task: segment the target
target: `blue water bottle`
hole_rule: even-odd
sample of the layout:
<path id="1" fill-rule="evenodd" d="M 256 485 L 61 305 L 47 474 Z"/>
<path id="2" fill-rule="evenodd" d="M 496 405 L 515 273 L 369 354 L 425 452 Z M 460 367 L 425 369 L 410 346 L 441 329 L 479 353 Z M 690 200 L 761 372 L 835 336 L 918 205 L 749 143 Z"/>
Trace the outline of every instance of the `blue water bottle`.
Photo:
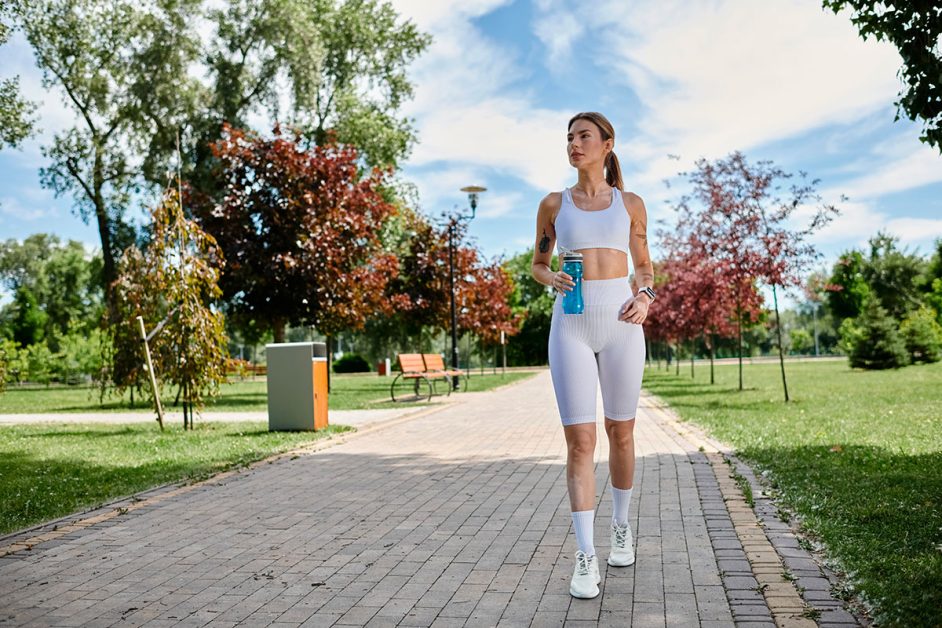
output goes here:
<path id="1" fill-rule="evenodd" d="M 576 285 L 571 290 L 564 293 L 562 306 L 565 314 L 581 314 L 584 310 L 584 303 L 582 293 L 583 261 L 583 254 L 575 252 L 565 252 L 562 258 L 562 271 L 571 276 Z"/>

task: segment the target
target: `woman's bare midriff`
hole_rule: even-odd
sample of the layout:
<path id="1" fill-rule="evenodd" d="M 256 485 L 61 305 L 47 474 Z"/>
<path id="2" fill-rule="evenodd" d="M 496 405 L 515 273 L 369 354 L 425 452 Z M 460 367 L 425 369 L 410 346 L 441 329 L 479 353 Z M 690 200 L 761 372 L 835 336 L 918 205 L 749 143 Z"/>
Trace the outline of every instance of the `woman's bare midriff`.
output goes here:
<path id="1" fill-rule="evenodd" d="M 628 276 L 628 258 L 627 254 L 616 249 L 604 248 L 589 248 L 576 250 L 583 254 L 583 280 L 602 280 Z"/>

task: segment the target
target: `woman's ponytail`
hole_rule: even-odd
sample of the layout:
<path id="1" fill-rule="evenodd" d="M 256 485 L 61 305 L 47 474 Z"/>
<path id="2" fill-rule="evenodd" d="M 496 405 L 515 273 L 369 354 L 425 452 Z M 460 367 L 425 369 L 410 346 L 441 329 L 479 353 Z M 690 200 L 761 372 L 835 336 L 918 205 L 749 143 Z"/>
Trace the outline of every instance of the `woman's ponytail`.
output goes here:
<path id="1" fill-rule="evenodd" d="M 606 180 L 609 185 L 623 192 L 623 181 L 619 161 L 614 151 L 611 151 L 606 160 Z"/>

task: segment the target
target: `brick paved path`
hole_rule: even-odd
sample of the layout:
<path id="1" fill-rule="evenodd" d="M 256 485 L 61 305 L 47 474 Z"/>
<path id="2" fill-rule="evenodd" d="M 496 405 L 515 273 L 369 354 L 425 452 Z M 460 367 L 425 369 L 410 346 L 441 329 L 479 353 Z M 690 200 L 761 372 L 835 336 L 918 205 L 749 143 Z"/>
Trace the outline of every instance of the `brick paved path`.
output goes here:
<path id="1" fill-rule="evenodd" d="M 708 527 L 734 534 L 711 468 L 693 446 L 653 412 L 641 411 L 636 429 L 637 459 L 635 490 L 630 511 L 637 549 L 637 563 L 625 569 L 606 566 L 611 505 L 608 489 L 607 440 L 599 420 L 596 541 L 603 576 L 602 595 L 592 600 L 573 600 L 568 592 L 575 548 L 565 484 L 565 446 L 547 371 L 531 379 L 491 393 L 466 393 L 463 402 L 295 459 L 285 459 L 205 485 L 0 560 L 0 625 L 185 626 L 327 626 L 331 625 L 480 626 L 507 625 L 732 626 L 736 607 L 748 608 L 749 616 L 736 615 L 737 623 L 772 626 L 768 610 L 749 573 L 724 587 Z"/>

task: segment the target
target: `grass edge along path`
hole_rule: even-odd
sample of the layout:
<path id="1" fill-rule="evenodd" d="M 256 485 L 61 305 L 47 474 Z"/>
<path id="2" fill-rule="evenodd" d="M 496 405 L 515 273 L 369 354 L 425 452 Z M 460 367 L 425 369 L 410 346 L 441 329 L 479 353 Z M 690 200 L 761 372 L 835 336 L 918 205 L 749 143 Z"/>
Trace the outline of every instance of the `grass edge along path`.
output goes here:
<path id="1" fill-rule="evenodd" d="M 156 487 L 182 483 L 189 485 L 212 479 L 222 473 L 233 473 L 280 454 L 333 439 L 354 429 L 344 425 L 334 425 L 316 432 L 267 432 L 267 426 L 254 422 L 202 422 L 191 431 L 183 431 L 181 426 L 171 425 L 162 433 L 149 423 L 99 424 L 95 423 L 14 425 L 0 427 L 0 535 L 5 535 L 75 513 L 97 509 L 109 503 Z"/>
<path id="2" fill-rule="evenodd" d="M 340 426 L 346 428 L 326 438 L 321 438 L 305 445 L 270 455 L 250 463 L 212 474 L 201 480 L 192 480 L 181 484 L 170 482 L 81 511 L 0 536 L 0 558 L 21 551 L 31 550 L 35 545 L 52 540 L 159 502 L 209 483 L 217 483 L 243 472 L 289 457 L 293 459 L 301 455 L 307 455 L 345 442 L 350 439 L 421 417 L 439 410 L 445 406 L 426 406 L 406 415 L 357 429 Z"/>
<path id="3" fill-rule="evenodd" d="M 24 386 L 8 385 L 5 392 L 0 393 L 0 414 L 69 413 L 122 413 L 129 412 L 154 413 L 153 404 L 138 396 L 132 407 L 128 392 L 122 397 L 106 396 L 103 403 L 99 403 L 99 391 L 96 387 L 55 385 L 47 386 L 28 385 Z M 331 379 L 332 390 L 329 396 L 329 410 L 376 409 L 400 408 L 403 404 L 390 401 L 390 388 L 394 377 L 380 377 L 374 374 L 332 374 Z M 264 377 L 253 380 L 234 380 L 222 386 L 218 397 L 207 400 L 204 412 L 224 412 L 267 411 L 267 384 Z M 508 370 L 505 376 L 489 370 L 483 375 L 475 371 L 468 380 L 468 392 L 486 391 L 531 377 L 537 370 Z M 165 411 L 178 411 L 173 402 L 175 391 L 165 390 L 160 397 Z M 442 392 L 445 382 L 438 380 L 437 391 Z M 428 405 L 423 402 L 408 402 L 408 405 Z M 397 387 L 405 394 L 407 383 Z"/>
<path id="4" fill-rule="evenodd" d="M 942 607 L 942 420 L 942 364 L 913 366 L 893 372 L 854 372 L 843 362 L 786 364 L 793 403 L 783 403 L 778 365 L 752 365 L 745 370 L 746 391 L 736 390 L 736 366 L 717 367 L 717 384 L 710 386 L 708 367 L 700 367 L 692 381 L 688 370 L 679 376 L 649 368 L 645 374 L 645 388 L 668 404 L 676 416 L 701 428 L 714 439 L 730 444 L 738 456 L 766 480 L 783 519 L 793 517 L 802 536 L 825 549 L 828 567 L 847 576 L 846 597 L 857 596 L 880 625 L 938 625 L 937 609 Z"/>

